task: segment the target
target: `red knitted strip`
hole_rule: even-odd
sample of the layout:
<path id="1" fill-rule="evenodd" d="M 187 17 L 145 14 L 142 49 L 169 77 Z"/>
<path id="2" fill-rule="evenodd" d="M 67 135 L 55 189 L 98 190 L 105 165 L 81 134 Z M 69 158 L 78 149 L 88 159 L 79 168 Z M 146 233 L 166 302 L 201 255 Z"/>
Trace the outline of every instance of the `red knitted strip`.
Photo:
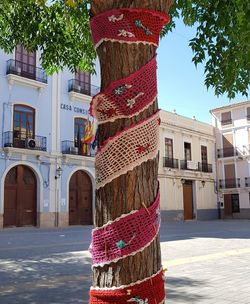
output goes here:
<path id="1" fill-rule="evenodd" d="M 93 97 L 90 107 L 90 114 L 97 118 L 99 124 L 110 121 L 114 121 L 119 118 L 128 118 L 138 114 L 152 104 L 156 98 L 157 94 L 156 60 L 156 56 L 139 70 L 125 78 L 112 83 L 109 86 L 106 90 Z"/>
<path id="2" fill-rule="evenodd" d="M 92 231 L 92 240 L 90 250 L 92 254 L 93 266 L 101 266 L 115 262 L 127 256 L 136 254 L 141 251 L 151 243 L 158 233 L 160 225 L 160 198 L 159 187 L 158 192 L 154 202 L 147 209 L 143 208 L 132 213 L 123 216 L 118 220 L 113 221 L 103 227 L 97 228 Z"/>
<path id="3" fill-rule="evenodd" d="M 155 275 L 141 282 L 136 283 L 133 285 L 127 287 L 112 289 L 90 289 L 90 304 L 102 303 L 103 304 L 118 303 L 129 304 L 127 303 L 150 304 L 156 304 L 163 303 L 165 297 L 165 293 L 164 284 L 165 280 L 163 271 L 162 270 Z"/>
<path id="4" fill-rule="evenodd" d="M 144 9 L 133 9 L 126 8 L 122 9 L 116 9 L 105 12 L 97 15 L 91 19 L 90 23 L 93 40 L 96 48 L 104 41 L 118 41 L 128 43 L 140 43 L 151 44 L 158 46 L 160 32 L 161 32 L 163 25 L 169 22 L 169 17 L 161 12 Z"/>

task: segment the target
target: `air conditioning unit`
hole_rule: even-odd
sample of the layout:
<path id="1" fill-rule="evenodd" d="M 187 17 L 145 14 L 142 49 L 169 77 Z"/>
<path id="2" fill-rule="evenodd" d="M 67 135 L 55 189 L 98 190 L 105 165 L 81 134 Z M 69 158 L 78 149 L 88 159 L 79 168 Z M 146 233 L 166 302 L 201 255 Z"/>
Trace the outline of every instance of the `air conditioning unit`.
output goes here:
<path id="1" fill-rule="evenodd" d="M 20 75 L 21 75 L 22 69 L 21 71 L 21 67 L 16 67 L 17 74 Z"/>
<path id="2" fill-rule="evenodd" d="M 26 141 L 26 148 L 33 149 L 36 147 L 36 143 L 35 139 L 31 138 L 27 138 Z"/>
<path id="3" fill-rule="evenodd" d="M 78 153 L 78 147 L 70 147 L 69 150 L 70 154 L 74 154 L 77 155 Z"/>
<path id="4" fill-rule="evenodd" d="M 192 170 L 198 170 L 198 163 L 196 162 L 191 161 L 187 161 L 187 169 Z"/>

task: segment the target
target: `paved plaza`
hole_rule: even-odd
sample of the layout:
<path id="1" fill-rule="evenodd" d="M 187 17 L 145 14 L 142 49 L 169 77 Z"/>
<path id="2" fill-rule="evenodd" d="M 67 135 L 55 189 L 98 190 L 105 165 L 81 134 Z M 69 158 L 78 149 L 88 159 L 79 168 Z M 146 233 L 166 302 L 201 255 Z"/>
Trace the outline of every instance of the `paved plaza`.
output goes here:
<path id="1" fill-rule="evenodd" d="M 250 221 L 222 221 L 200 222 L 193 221 L 182 223 L 163 223 L 161 230 L 161 240 L 163 264 L 168 269 L 166 276 L 167 304 L 190 303 L 212 304 L 250 303 Z M 91 262 L 88 250 L 90 239 L 91 226 L 49 230 L 32 228 L 6 229 L 0 232 L 0 304 L 63 304 L 88 303 L 88 290 L 91 283 Z"/>

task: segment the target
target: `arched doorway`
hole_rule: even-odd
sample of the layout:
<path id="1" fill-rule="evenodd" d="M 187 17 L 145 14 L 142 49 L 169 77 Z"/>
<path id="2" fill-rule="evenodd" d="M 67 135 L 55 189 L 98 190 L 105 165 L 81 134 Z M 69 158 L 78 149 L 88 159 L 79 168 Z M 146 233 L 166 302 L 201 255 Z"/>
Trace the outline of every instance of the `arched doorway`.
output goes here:
<path id="1" fill-rule="evenodd" d="M 26 166 L 20 165 L 11 169 L 6 176 L 5 180 L 4 191 L 4 227 L 9 227 L 14 226 L 18 227 L 27 226 L 36 226 L 37 222 L 37 183 L 35 175 L 32 170 Z"/>
<path id="2" fill-rule="evenodd" d="M 69 187 L 69 225 L 90 225 L 93 223 L 92 214 L 92 185 L 91 180 L 87 173 L 81 170 L 79 170 L 73 174 L 70 180 Z"/>

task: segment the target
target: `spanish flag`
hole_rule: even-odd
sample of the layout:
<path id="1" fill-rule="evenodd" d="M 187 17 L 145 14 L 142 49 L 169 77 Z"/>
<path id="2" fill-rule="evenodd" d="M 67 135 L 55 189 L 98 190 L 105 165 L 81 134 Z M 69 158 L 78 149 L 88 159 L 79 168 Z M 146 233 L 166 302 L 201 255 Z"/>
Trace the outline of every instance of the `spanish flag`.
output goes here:
<path id="1" fill-rule="evenodd" d="M 85 125 L 84 134 L 82 142 L 84 144 L 90 144 L 94 139 L 94 120 L 91 124 L 91 122 L 89 122 Z"/>

